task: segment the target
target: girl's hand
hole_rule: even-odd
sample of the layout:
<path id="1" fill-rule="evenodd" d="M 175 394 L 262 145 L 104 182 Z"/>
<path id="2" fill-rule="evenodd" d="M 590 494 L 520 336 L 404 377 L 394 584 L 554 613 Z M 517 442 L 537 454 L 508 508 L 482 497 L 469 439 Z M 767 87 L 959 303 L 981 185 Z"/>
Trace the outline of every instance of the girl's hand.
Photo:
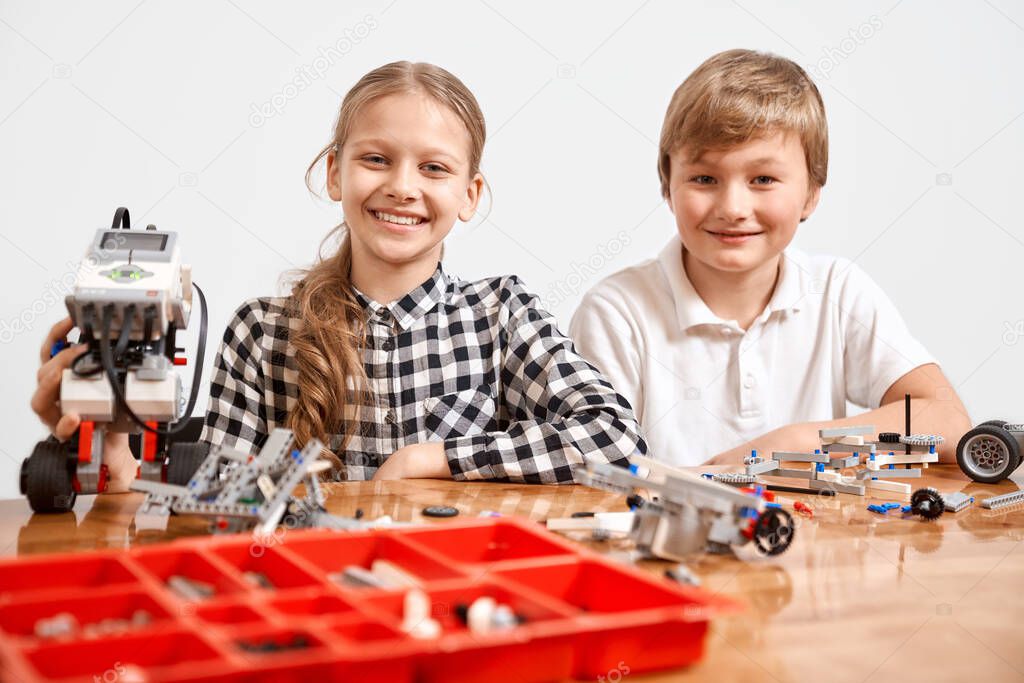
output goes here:
<path id="1" fill-rule="evenodd" d="M 420 479 L 424 478 L 451 479 L 451 474 L 442 442 L 430 442 L 408 445 L 396 451 L 388 457 L 374 475 L 373 480 Z"/>
<path id="2" fill-rule="evenodd" d="M 37 376 L 37 388 L 31 400 L 31 407 L 41 420 L 60 441 L 66 441 L 73 436 L 81 423 L 81 417 L 73 413 L 62 415 L 59 404 L 61 383 L 63 371 L 88 349 L 84 344 L 67 347 L 51 358 L 49 354 L 54 343 L 64 339 L 73 326 L 69 316 L 52 327 L 40 350 L 40 366 Z M 138 464 L 130 451 L 127 434 L 107 431 L 104 440 L 104 461 L 108 469 L 108 490 L 112 492 L 127 490 L 130 483 L 135 477 Z"/>

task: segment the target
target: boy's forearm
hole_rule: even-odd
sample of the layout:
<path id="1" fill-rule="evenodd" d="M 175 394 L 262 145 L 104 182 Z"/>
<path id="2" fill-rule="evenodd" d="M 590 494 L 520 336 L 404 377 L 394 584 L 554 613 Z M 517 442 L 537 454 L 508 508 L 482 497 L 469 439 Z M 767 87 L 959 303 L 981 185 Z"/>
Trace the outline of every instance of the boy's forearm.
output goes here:
<path id="1" fill-rule="evenodd" d="M 872 425 L 878 432 L 896 432 L 902 434 L 905 429 L 905 410 L 903 401 L 896 401 L 857 415 L 828 421 L 801 423 L 785 426 L 767 433 L 743 445 L 720 454 L 711 459 L 708 464 L 738 464 L 755 448 L 762 457 L 769 458 L 772 451 L 779 450 L 809 452 L 821 447 L 818 430 L 843 426 Z M 972 427 L 966 412 L 958 399 L 949 400 L 914 398 L 911 407 L 911 428 L 914 433 L 942 435 L 946 441 L 938 448 L 941 462 L 955 462 L 955 450 L 960 437 Z"/>

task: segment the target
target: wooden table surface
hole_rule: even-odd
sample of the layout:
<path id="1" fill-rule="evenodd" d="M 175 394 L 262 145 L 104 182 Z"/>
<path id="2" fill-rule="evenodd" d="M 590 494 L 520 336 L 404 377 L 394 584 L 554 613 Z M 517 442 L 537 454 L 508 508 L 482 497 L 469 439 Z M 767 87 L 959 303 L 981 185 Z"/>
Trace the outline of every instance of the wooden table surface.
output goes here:
<path id="1" fill-rule="evenodd" d="M 714 620 L 702 662 L 688 669 L 643 676 L 611 672 L 608 681 L 722 680 L 727 681 L 979 681 L 1024 680 L 1024 505 L 992 512 L 976 505 L 932 522 L 869 513 L 865 505 L 878 500 L 841 494 L 832 499 L 780 493 L 784 501 L 802 499 L 815 507 L 813 519 L 798 519 L 796 538 L 788 552 L 776 558 L 701 555 L 690 564 L 707 589 L 740 599 L 748 608 L 740 615 Z M 427 505 L 453 505 L 465 516 L 489 510 L 541 520 L 582 511 L 624 511 L 624 497 L 580 486 L 564 487 L 430 481 L 341 483 L 327 486 L 329 511 L 350 516 L 359 507 L 369 519 L 386 514 L 399 521 L 423 520 L 420 510 Z M 206 532 L 204 521 L 173 517 L 165 530 L 145 529 L 134 520 L 141 494 L 82 496 L 71 514 L 33 516 L 24 500 L 0 501 L 0 554 L 7 555 L 126 547 Z M 969 482 L 955 466 L 932 466 L 920 482 L 944 492 L 961 491 L 981 498 L 1016 490 L 1024 472 L 996 486 Z M 592 548 L 625 557 L 630 553 L 627 540 L 584 542 Z M 647 561 L 640 566 L 660 574 L 670 563 Z"/>

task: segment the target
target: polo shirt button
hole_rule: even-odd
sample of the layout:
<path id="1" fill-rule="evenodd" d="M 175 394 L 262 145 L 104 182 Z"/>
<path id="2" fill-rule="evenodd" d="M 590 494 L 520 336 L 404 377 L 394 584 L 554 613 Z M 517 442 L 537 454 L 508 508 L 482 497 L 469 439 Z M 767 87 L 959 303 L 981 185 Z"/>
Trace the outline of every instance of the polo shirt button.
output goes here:
<path id="1" fill-rule="evenodd" d="M 395 424 L 396 420 L 396 414 L 394 409 L 388 409 L 386 416 L 386 421 L 391 424 Z"/>
<path id="2" fill-rule="evenodd" d="M 757 384 L 756 379 L 753 374 L 748 374 L 745 378 L 743 384 L 744 388 L 750 389 L 754 388 Z"/>
<path id="3" fill-rule="evenodd" d="M 392 339 L 388 338 L 383 341 L 382 345 L 382 349 L 387 352 L 393 351 L 394 347 L 394 343 Z"/>

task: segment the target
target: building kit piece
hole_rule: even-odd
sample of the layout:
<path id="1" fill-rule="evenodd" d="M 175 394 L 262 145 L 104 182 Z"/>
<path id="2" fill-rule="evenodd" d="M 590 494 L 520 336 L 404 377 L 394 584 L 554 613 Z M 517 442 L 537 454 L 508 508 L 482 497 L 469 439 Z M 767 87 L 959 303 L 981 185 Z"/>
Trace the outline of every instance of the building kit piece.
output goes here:
<path id="1" fill-rule="evenodd" d="M 210 518 L 213 533 L 253 530 L 259 535 L 269 535 L 287 518 L 290 528 L 324 527 L 342 530 L 367 528 L 381 522 L 374 523 L 334 516 L 326 512 L 324 495 L 317 474 L 330 467 L 321 457 L 322 443 L 312 439 L 301 452 L 293 449 L 294 437 L 291 431 L 280 428 L 273 430 L 257 455 L 244 454 L 224 447 L 214 447 L 185 487 L 144 480 L 134 480 L 129 488 L 148 494 L 139 511 L 142 515 L 192 514 Z M 295 498 L 294 488 L 305 483 L 305 497 Z"/>
<path id="2" fill-rule="evenodd" d="M 327 576 L 333 582 L 351 588 L 388 588 L 389 586 L 371 571 L 363 567 L 356 565 L 350 565 L 341 572 L 332 573 Z"/>
<path id="3" fill-rule="evenodd" d="M 832 428 L 819 430 L 819 435 L 820 439 L 838 438 L 867 435 L 874 433 L 874 427 L 870 425 L 863 425 L 861 426 L 853 426 Z"/>
<path id="4" fill-rule="evenodd" d="M 811 480 L 809 483 L 809 488 L 817 490 L 833 490 L 840 493 L 847 493 L 855 495 L 865 495 L 865 486 L 853 483 L 847 483 L 840 481 L 833 481 Z"/>
<path id="5" fill-rule="evenodd" d="M 733 472 L 717 473 L 709 475 L 702 475 L 718 482 L 733 485 L 739 484 L 746 485 L 756 483 L 758 480 L 757 475 Z"/>
<path id="6" fill-rule="evenodd" d="M 943 498 L 940 492 L 933 488 L 928 487 L 914 491 L 911 497 L 910 512 L 927 520 L 935 519 L 942 515 L 945 510 L 945 506 Z"/>
<path id="7" fill-rule="evenodd" d="M 910 484 L 899 482 L 875 479 L 874 478 L 861 481 L 866 488 L 872 490 L 873 494 L 880 491 L 897 494 L 901 497 L 905 497 L 910 495 L 912 489 Z"/>
<path id="8" fill-rule="evenodd" d="M 183 599 L 193 601 L 200 601 L 208 599 L 215 595 L 215 588 L 209 584 L 195 580 L 179 575 L 172 575 L 167 580 L 166 584 L 173 592 Z"/>
<path id="9" fill-rule="evenodd" d="M 960 492 L 952 492 L 950 493 L 942 493 L 942 495 L 945 511 L 956 513 L 964 509 L 974 502 L 974 497 Z"/>
<path id="10" fill-rule="evenodd" d="M 680 563 L 673 566 L 665 570 L 664 575 L 668 578 L 678 583 L 695 586 L 701 586 L 701 579 L 688 567 L 684 564 Z"/>
<path id="11" fill-rule="evenodd" d="M 400 629 L 417 639 L 437 639 L 441 633 L 440 623 L 431 617 L 431 605 L 429 597 L 422 590 L 414 588 L 407 591 L 404 598 L 403 622 Z"/>
<path id="12" fill-rule="evenodd" d="M 1020 490 L 992 497 L 987 498 L 981 501 L 980 505 L 984 508 L 993 510 L 1011 506 L 1024 502 L 1024 490 Z"/>
<path id="13" fill-rule="evenodd" d="M 871 443 L 855 445 L 839 443 L 833 444 L 822 444 L 822 451 L 826 453 L 873 453 L 876 449 L 875 445 Z"/>
<path id="14" fill-rule="evenodd" d="M 891 478 L 921 478 L 921 470 L 917 469 L 895 469 L 887 468 L 875 470 L 868 469 L 860 470 L 855 474 L 856 478 L 863 480 L 868 479 Z"/>
<path id="15" fill-rule="evenodd" d="M 768 473 L 779 468 L 779 462 L 775 460 L 769 460 L 747 465 L 745 472 L 748 475 L 753 475 L 755 476 Z"/>
<path id="16" fill-rule="evenodd" d="M 867 510 L 881 514 L 887 514 L 890 510 L 902 508 L 899 503 L 884 503 L 880 504 L 872 504 L 867 506 Z"/>
<path id="17" fill-rule="evenodd" d="M 815 478 L 815 471 L 811 469 L 802 469 L 780 468 L 772 475 L 774 476 L 807 479 Z"/>
<path id="18" fill-rule="evenodd" d="M 158 231 L 151 225 L 144 231 L 132 231 L 127 208 L 117 208 L 111 229 L 97 229 L 75 276 L 74 286 L 64 301 L 74 325 L 80 330 L 79 342 L 88 349 L 61 373 L 59 406 L 62 415 L 77 414 L 82 420 L 73 437 L 62 444 L 53 437 L 37 443 L 20 468 L 20 489 L 35 513 L 64 512 L 72 509 L 77 495 L 106 491 L 108 474 L 104 450 L 106 432 L 142 434 L 142 452 L 138 470 L 140 479 L 164 481 L 192 468 L 198 462 L 193 444 L 169 444 L 168 438 L 186 429 L 201 385 L 208 312 L 203 292 L 192 282 L 191 266 L 183 264 L 176 231 Z M 185 401 L 181 379 L 173 368 L 186 360 L 178 357 L 177 334 L 187 329 L 193 307 L 193 289 L 198 295 L 200 306 L 200 330 L 190 396 Z M 50 350 L 53 357 L 67 344 L 62 339 Z"/>
<path id="19" fill-rule="evenodd" d="M 658 497 L 636 507 L 630 535 L 641 552 L 649 556 L 678 561 L 691 554 L 705 550 L 721 552 L 752 541 L 761 554 L 772 555 L 784 552 L 792 542 L 795 530 L 791 515 L 783 509 L 767 506 L 769 494 L 758 487 L 751 489 L 737 489 L 635 454 L 628 470 L 606 463 L 589 463 L 577 472 L 577 480 L 586 485 L 627 495 L 634 495 L 634 489 L 643 489 Z"/>
<path id="20" fill-rule="evenodd" d="M 863 436 L 858 435 L 856 436 L 832 437 L 820 438 L 821 443 L 826 446 L 838 444 L 853 445 L 865 445 L 865 440 Z"/>
<path id="21" fill-rule="evenodd" d="M 796 511 L 805 515 L 809 517 L 813 517 L 813 508 L 805 503 L 801 501 L 794 501 L 793 506 Z"/>
<path id="22" fill-rule="evenodd" d="M 998 420 L 992 420 L 981 424 L 967 432 L 958 443 L 956 451 L 957 462 L 961 470 L 973 480 L 983 483 L 996 483 L 1009 477 L 1021 464 L 1024 447 L 1024 424 L 1012 424 Z"/>
<path id="23" fill-rule="evenodd" d="M 831 459 L 827 454 L 818 452 L 812 454 L 800 452 L 777 451 L 772 453 L 772 458 L 779 462 L 794 462 L 829 463 Z"/>
<path id="24" fill-rule="evenodd" d="M 597 535 L 628 534 L 632 530 L 634 516 L 632 511 L 628 512 L 604 512 L 594 513 L 587 516 L 574 516 L 567 518 L 553 518 L 546 520 L 546 525 L 549 530 L 561 532 L 572 531 L 582 531 L 601 532 Z"/>

